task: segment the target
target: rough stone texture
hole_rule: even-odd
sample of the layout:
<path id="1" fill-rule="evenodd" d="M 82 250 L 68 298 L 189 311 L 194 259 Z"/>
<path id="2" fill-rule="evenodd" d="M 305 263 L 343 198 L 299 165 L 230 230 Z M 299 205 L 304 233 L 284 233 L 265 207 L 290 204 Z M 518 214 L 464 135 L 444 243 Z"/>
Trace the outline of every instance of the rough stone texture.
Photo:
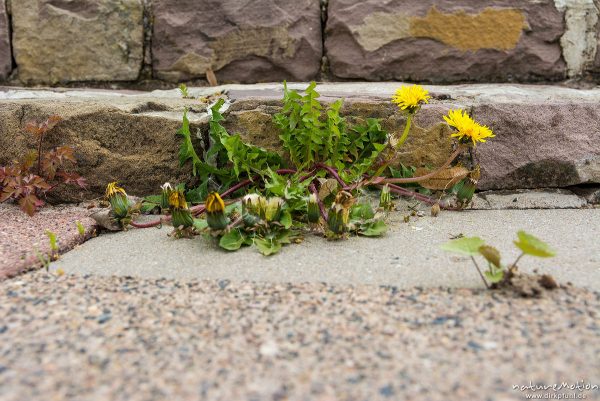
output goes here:
<path id="1" fill-rule="evenodd" d="M 78 1 L 36 0 L 21 0 L 12 2 L 14 55 L 18 66 L 20 80 L 27 83 L 52 83 L 78 81 L 120 81 L 137 79 L 141 68 L 143 57 L 143 9 L 141 0 L 82 0 Z"/>
<path id="2" fill-rule="evenodd" d="M 208 0 L 157 0 L 153 2 L 154 22 L 154 32 L 152 44 L 154 73 L 157 77 L 174 81 L 200 77 L 204 77 L 207 69 L 212 69 L 220 82 L 256 82 L 290 80 L 313 80 L 319 72 L 322 52 L 320 0 L 263 0 L 248 2 L 233 0 L 214 1 Z"/>
<path id="3" fill-rule="evenodd" d="M 10 37 L 9 22 L 7 13 L 6 0 L 0 0 L 0 80 L 6 79 L 11 71 L 12 69 L 12 61 Z"/>
<path id="4" fill-rule="evenodd" d="M 511 104 L 490 104 L 478 105 L 473 108 L 473 113 L 477 120 L 481 121 L 493 128 L 497 136 L 483 146 L 478 146 L 475 158 L 481 165 L 482 177 L 480 189 L 559 187 L 591 182 L 600 182 L 600 109 L 597 104 L 556 103 L 548 102 L 523 105 Z"/>
<path id="5" fill-rule="evenodd" d="M 473 157 L 482 167 L 480 189 L 507 189 L 561 187 L 586 183 L 600 183 L 600 89 L 578 90 L 554 86 L 508 85 L 458 85 L 454 86 L 428 86 L 433 98 L 419 113 L 399 161 L 409 165 L 441 165 L 451 151 L 452 144 L 446 127 L 439 124 L 449 108 L 469 109 L 478 121 L 491 127 L 498 136 L 474 149 Z M 192 99 L 183 99 L 177 90 L 151 92 L 7 90 L 0 92 L 0 117 L 0 163 L 6 163 L 22 155 L 31 139 L 21 131 L 29 119 L 40 119 L 52 114 L 59 114 L 69 120 L 57 125 L 48 145 L 60 143 L 76 144 L 83 173 L 93 185 L 88 193 L 59 193 L 66 200 L 90 199 L 102 195 L 105 183 L 117 178 L 135 195 L 154 193 L 163 182 L 185 180 L 187 172 L 178 168 L 176 157 L 180 141 L 174 134 L 180 126 L 183 109 L 190 106 L 189 117 L 195 128 L 201 128 L 206 134 L 206 104 Z M 225 124 L 230 133 L 239 133 L 249 141 L 273 150 L 280 150 L 277 128 L 271 123 L 271 115 L 279 110 L 282 91 L 282 84 L 260 84 L 256 85 L 228 85 L 212 88 L 189 88 L 191 96 L 215 98 L 212 94 L 225 91 L 229 101 Z M 381 118 L 383 126 L 393 134 L 399 134 L 404 126 L 404 118 L 389 101 L 399 83 L 334 83 L 320 85 L 318 89 L 325 103 L 341 97 L 346 99 L 342 112 L 350 123 L 369 117 Z M 289 84 L 296 89 L 303 89 L 307 84 Z"/>
<path id="6" fill-rule="evenodd" d="M 72 98 L 61 101 L 54 100 L 18 101 L 4 102 L 0 110 L 0 166 L 23 156 L 28 148 L 33 146 L 33 137 L 22 129 L 29 120 L 41 120 L 50 115 L 58 115 L 65 119 L 48 133 L 45 146 L 49 148 L 60 145 L 73 146 L 78 161 L 77 172 L 87 179 L 89 186 L 87 191 L 70 186 L 59 186 L 52 194 L 54 199 L 62 201 L 78 201 L 102 196 L 106 183 L 117 180 L 133 195 L 156 193 L 165 181 L 183 182 L 190 175 L 188 170 L 179 168 L 177 157 L 180 141 L 175 134 L 181 125 L 181 118 L 184 106 L 197 107 L 198 101 L 177 99 L 154 102 L 153 98 L 129 100 L 123 104 L 119 104 L 120 97 L 110 97 L 105 100 L 101 96 L 93 100 Z"/>
<path id="7" fill-rule="evenodd" d="M 39 272 L 0 283 L 0 354 L 3 360 L 0 381 L 3 401 L 81 400 L 86 401 L 143 401 L 186 400 L 225 401 L 280 400 L 296 401 L 465 400 L 509 401 L 547 394 L 542 391 L 522 391 L 512 386 L 576 384 L 598 385 L 600 325 L 600 293 L 572 288 L 557 290 L 540 299 L 525 299 L 497 291 L 399 289 L 392 287 L 230 283 L 226 280 L 213 281 L 124 278 L 66 275 L 58 278 Z M 591 401 L 600 399 L 600 390 L 574 391 L 562 389 L 549 395 L 582 396 Z"/>
<path id="8" fill-rule="evenodd" d="M 552 0 L 534 1 L 495 0 L 491 3 L 477 0 L 445 1 L 427 0 L 389 1 L 384 4 L 378 0 L 335 0 L 329 2 L 325 47 L 333 75 L 338 78 L 357 78 L 369 80 L 403 80 L 442 82 L 467 81 L 557 80 L 565 78 L 566 66 L 561 54 L 560 38 L 565 29 L 563 12 L 558 11 Z"/>
<path id="9" fill-rule="evenodd" d="M 593 185 L 591 186 L 578 186 L 570 188 L 574 193 L 583 198 L 590 204 L 600 204 L 600 185 Z"/>
<path id="10" fill-rule="evenodd" d="M 50 254 L 51 250 L 46 230 L 53 232 L 57 238 L 60 255 L 81 243 L 95 233 L 95 221 L 88 217 L 90 210 L 75 206 L 44 207 L 31 218 L 13 204 L 1 203 L 0 208 L 0 280 L 13 276 L 34 266 L 42 264 L 38 256 Z M 80 236 L 76 223 L 78 220 L 85 229 L 85 234 Z"/>
<path id="11" fill-rule="evenodd" d="M 567 65 L 567 76 L 572 77 L 580 75 L 593 64 L 599 42 L 598 41 L 598 35 L 600 31 L 600 20 L 599 15 L 600 11 L 598 5 L 593 3 L 598 0 L 554 0 L 558 9 L 564 12 L 566 29 L 560 41 L 563 51 L 563 57 Z"/>

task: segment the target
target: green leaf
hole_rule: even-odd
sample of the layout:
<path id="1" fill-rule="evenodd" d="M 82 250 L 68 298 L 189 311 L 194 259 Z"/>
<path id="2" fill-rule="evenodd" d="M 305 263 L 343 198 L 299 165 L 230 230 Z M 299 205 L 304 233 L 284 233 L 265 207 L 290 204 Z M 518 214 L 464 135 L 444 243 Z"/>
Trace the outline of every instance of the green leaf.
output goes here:
<path id="1" fill-rule="evenodd" d="M 354 220 L 356 221 L 373 219 L 375 217 L 375 213 L 370 203 L 362 202 L 357 204 L 356 204 L 351 208 L 350 215 L 350 221 Z"/>
<path id="2" fill-rule="evenodd" d="M 544 258 L 556 256 L 556 252 L 546 243 L 542 241 L 536 237 L 523 231 L 517 232 L 518 240 L 513 243 L 525 254 L 529 255 Z"/>
<path id="3" fill-rule="evenodd" d="M 375 237 L 383 235 L 387 231 L 387 227 L 386 223 L 382 220 L 377 220 L 364 225 L 358 233 L 361 235 L 371 237 Z"/>
<path id="4" fill-rule="evenodd" d="M 207 219 L 193 219 L 193 225 L 196 230 L 201 231 L 202 231 L 208 228 L 208 224 L 206 220 Z"/>
<path id="5" fill-rule="evenodd" d="M 495 271 L 490 271 L 488 270 L 484 272 L 485 277 L 492 283 L 497 283 L 501 281 L 504 277 L 504 271 L 500 269 L 496 269 Z"/>
<path id="6" fill-rule="evenodd" d="M 258 249 L 263 255 L 268 256 L 276 253 L 280 251 L 282 247 L 281 242 L 276 239 L 272 237 L 262 238 L 257 237 L 254 239 L 254 243 Z"/>
<path id="7" fill-rule="evenodd" d="M 289 229 L 292 225 L 292 218 L 291 214 L 289 210 L 284 210 L 279 221 L 284 227 L 285 229 Z"/>
<path id="8" fill-rule="evenodd" d="M 159 204 L 161 203 L 162 197 L 161 195 L 150 195 L 143 198 L 144 201 L 152 203 Z"/>
<path id="9" fill-rule="evenodd" d="M 153 211 L 155 208 L 160 207 L 160 204 L 153 203 L 149 202 L 143 202 L 140 208 L 140 212 L 143 214 L 147 214 Z"/>
<path id="10" fill-rule="evenodd" d="M 245 241 L 244 237 L 239 229 L 234 229 L 221 237 L 219 242 L 219 246 L 227 250 L 232 251 L 238 250 L 244 243 Z"/>
<path id="11" fill-rule="evenodd" d="M 190 159 L 192 163 L 192 172 L 195 177 L 199 172 L 198 170 L 203 163 L 202 162 L 194 149 L 191 139 L 190 127 L 189 120 L 187 116 L 188 109 L 185 109 L 183 116 L 182 127 L 176 133 L 184 138 L 180 146 L 179 154 L 179 158 L 180 166 L 183 166 Z"/>
<path id="12" fill-rule="evenodd" d="M 454 239 L 442 245 L 441 249 L 448 251 L 465 255 L 472 256 L 479 254 L 479 248 L 484 245 L 485 245 L 485 241 L 478 237 L 464 237 L 462 238 Z"/>
<path id="13" fill-rule="evenodd" d="M 185 192 L 186 201 L 192 204 L 196 204 L 203 203 L 207 197 L 209 192 L 208 187 L 208 180 L 202 183 L 198 186 Z"/>
<path id="14" fill-rule="evenodd" d="M 150 195 L 143 198 L 142 204 L 140 208 L 141 213 L 145 213 L 143 214 L 149 213 L 161 205 L 162 199 L 161 195 Z"/>

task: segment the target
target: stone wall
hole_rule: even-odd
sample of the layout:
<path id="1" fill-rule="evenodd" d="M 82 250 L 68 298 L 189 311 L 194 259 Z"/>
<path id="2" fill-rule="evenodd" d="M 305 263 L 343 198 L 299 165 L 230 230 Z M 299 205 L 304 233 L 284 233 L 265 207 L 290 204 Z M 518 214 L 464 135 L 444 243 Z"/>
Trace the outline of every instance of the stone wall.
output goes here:
<path id="1" fill-rule="evenodd" d="M 256 0 L 248 3 L 235 0 L 0 0 L 0 83 L 15 85 L 84 83 L 122 81 L 132 83 L 151 80 L 173 82 L 203 79 L 213 73 L 219 83 L 242 82 L 329 80 L 407 80 L 442 83 L 453 82 L 544 82 L 586 77 L 600 81 L 600 0 L 387 0 Z"/>

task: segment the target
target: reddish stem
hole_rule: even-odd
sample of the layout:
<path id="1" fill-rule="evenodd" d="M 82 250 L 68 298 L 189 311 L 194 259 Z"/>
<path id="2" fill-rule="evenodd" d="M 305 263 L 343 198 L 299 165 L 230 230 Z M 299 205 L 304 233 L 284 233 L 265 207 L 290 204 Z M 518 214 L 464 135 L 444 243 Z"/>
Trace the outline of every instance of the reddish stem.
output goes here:
<path id="1" fill-rule="evenodd" d="M 316 195 L 320 211 L 322 217 L 326 222 L 328 219 L 328 215 L 326 211 L 325 212 L 325 207 L 322 201 L 318 196 L 318 192 L 314 183 L 311 183 L 308 188 L 310 192 Z"/>
<path id="2" fill-rule="evenodd" d="M 437 199 L 418 193 L 396 185 L 392 184 L 388 184 L 390 191 L 398 195 L 406 197 L 413 198 L 428 204 L 431 205 L 438 203 L 442 209 L 449 210 L 463 210 L 457 207 L 449 206 L 441 202 Z M 379 184 L 378 187 L 381 188 L 384 186 Z"/>
<path id="3" fill-rule="evenodd" d="M 347 189 L 348 185 L 342 180 L 338 173 L 336 169 L 333 168 L 322 163 L 316 163 L 315 166 L 317 168 L 326 170 L 329 174 L 335 178 L 342 187 L 343 189 Z"/>
<path id="4" fill-rule="evenodd" d="M 130 222 L 130 225 L 136 228 L 147 228 L 154 227 L 160 225 L 164 222 L 170 221 L 171 220 L 171 216 L 166 216 L 163 218 L 162 216 L 158 221 L 154 221 L 146 223 L 137 223 L 133 221 Z"/>

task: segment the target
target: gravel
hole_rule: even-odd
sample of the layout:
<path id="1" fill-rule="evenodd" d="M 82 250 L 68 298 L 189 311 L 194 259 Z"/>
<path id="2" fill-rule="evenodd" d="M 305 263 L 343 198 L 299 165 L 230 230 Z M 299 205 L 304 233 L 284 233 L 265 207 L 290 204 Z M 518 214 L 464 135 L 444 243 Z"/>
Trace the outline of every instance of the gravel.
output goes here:
<path id="1" fill-rule="evenodd" d="M 539 299 L 524 299 L 507 293 L 465 289 L 399 289 L 392 287 L 303 284 L 232 283 L 226 280 L 214 281 L 155 279 L 67 275 L 57 277 L 40 271 L 0 282 L 0 397 L 1 401 L 72 400 L 318 400 L 502 400 L 525 399 L 525 393 L 512 386 L 582 382 L 600 385 L 600 293 L 571 287 L 549 292 Z M 583 391 L 588 400 L 600 399 L 600 390 Z"/>
<path id="2" fill-rule="evenodd" d="M 36 253 L 49 254 L 50 250 L 49 240 L 46 234 L 47 229 L 57 236 L 60 253 L 66 252 L 81 243 L 95 233 L 95 221 L 88 217 L 91 211 L 75 205 L 45 206 L 32 217 L 22 212 L 15 204 L 0 203 L 0 280 L 17 274 L 24 270 L 41 264 Z M 81 222 L 85 230 L 85 235 L 81 236 L 76 225 L 77 221 Z"/>

